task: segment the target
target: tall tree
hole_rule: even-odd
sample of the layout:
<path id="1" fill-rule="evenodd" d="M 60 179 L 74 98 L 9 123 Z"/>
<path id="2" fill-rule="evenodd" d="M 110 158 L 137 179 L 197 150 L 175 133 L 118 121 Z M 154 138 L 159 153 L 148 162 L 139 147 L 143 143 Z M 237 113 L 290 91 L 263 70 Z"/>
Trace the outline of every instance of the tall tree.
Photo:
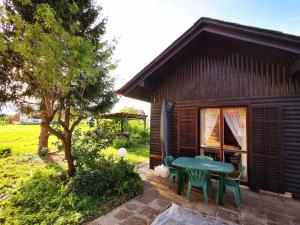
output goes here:
<path id="1" fill-rule="evenodd" d="M 5 0 L 6 8 L 17 13 L 27 22 L 31 24 L 35 22 L 35 12 L 37 7 L 41 4 L 48 4 L 53 10 L 54 8 L 56 18 L 61 21 L 61 24 L 65 30 L 72 34 L 86 38 L 90 40 L 95 48 L 98 62 L 105 61 L 108 55 L 107 53 L 113 50 L 112 46 L 108 46 L 108 43 L 101 40 L 105 32 L 106 22 L 106 18 L 100 18 L 102 10 L 101 6 L 96 6 L 92 0 L 72 0 L 74 1 L 65 0 Z M 51 110 L 44 104 L 50 99 L 48 97 L 42 101 L 40 107 L 42 123 L 41 124 L 41 129 L 39 141 L 39 153 L 42 148 L 48 147 L 48 128 L 47 128 L 53 119 L 56 112 L 55 110 Z M 23 103 L 21 108 L 28 110 L 32 108 Z"/>
<path id="2" fill-rule="evenodd" d="M 47 119 L 47 123 L 43 124 L 49 132 L 57 136 L 63 143 L 65 154 L 68 164 L 68 172 L 71 177 L 75 172 L 71 148 L 71 139 L 73 131 L 82 119 L 94 113 L 102 113 L 108 110 L 112 106 L 116 99 L 116 97 L 112 90 L 113 83 L 112 79 L 108 76 L 109 71 L 114 68 L 111 58 L 113 48 L 105 42 L 96 43 L 94 39 L 78 35 L 79 30 L 72 22 L 72 32 L 65 29 L 62 22 L 57 16 L 54 10 L 47 4 L 37 4 L 32 21 L 24 20 L 18 13 L 14 13 L 10 10 L 3 9 L 2 20 L 12 25 L 14 35 L 9 38 L 4 39 L 9 47 L 9 51 L 15 52 L 21 59 L 20 63 L 12 59 L 12 64 L 16 65 L 21 63 L 16 71 L 14 69 L 14 76 L 15 82 L 19 82 L 25 84 L 22 88 L 28 90 L 23 95 L 27 98 L 33 99 L 34 103 L 38 101 L 42 107 L 42 114 Z M 50 123 L 57 113 L 58 118 L 58 122 L 63 128 L 63 132 L 50 126 Z M 78 8 L 75 3 L 72 8 L 74 15 L 78 12 Z"/>

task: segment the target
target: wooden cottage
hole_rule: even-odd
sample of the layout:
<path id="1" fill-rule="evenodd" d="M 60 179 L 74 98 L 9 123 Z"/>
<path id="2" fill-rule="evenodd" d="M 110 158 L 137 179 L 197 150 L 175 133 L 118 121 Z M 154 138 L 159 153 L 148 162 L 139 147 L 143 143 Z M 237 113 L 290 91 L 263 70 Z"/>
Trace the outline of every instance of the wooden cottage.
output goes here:
<path id="1" fill-rule="evenodd" d="M 246 26 L 207 18 L 201 18 L 189 29 L 132 79 L 117 92 L 123 95 L 151 103 L 151 116 L 150 167 L 161 164 L 160 122 L 161 107 L 163 100 L 172 102 L 174 106 L 169 113 L 170 126 L 168 132 L 169 139 L 168 150 L 174 157 L 185 156 L 191 157 L 201 153 L 211 156 L 215 159 L 232 163 L 237 167 L 242 164 L 248 169 L 244 177 L 245 183 L 255 190 L 264 190 L 281 193 L 287 192 L 292 193 L 294 198 L 300 198 L 300 37 L 274 31 Z"/>

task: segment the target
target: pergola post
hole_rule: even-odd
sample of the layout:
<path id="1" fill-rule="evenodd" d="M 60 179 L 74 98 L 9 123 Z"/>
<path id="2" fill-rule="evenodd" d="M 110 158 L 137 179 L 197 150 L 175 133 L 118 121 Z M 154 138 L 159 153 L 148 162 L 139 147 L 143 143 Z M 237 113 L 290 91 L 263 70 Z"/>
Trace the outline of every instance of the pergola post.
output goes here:
<path id="1" fill-rule="evenodd" d="M 121 135 L 123 135 L 124 131 L 124 118 L 122 116 L 121 121 Z"/>

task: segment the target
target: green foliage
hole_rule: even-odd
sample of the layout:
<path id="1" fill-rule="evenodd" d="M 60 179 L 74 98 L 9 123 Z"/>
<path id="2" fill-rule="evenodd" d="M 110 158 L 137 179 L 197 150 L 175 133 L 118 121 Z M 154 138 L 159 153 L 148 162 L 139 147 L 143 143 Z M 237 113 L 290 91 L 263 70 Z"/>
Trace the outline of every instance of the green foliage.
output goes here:
<path id="1" fill-rule="evenodd" d="M 108 191 L 105 195 L 98 196 L 80 195 L 70 191 L 69 181 L 64 168 L 58 165 L 51 163 L 45 164 L 39 157 L 33 156 L 13 156 L 5 158 L 0 158 L 0 224 L 22 224 L 26 225 L 35 224 L 60 224 L 82 224 L 85 220 L 100 216 L 127 200 L 130 196 L 134 195 L 133 191 L 129 190 L 128 194 L 122 191 L 128 191 L 128 187 L 134 187 L 139 184 L 127 178 L 127 182 L 121 180 L 117 187 L 123 187 L 114 190 L 114 194 Z M 119 179 L 120 177 L 125 176 L 123 172 L 119 173 L 117 171 L 129 171 L 129 169 L 124 168 L 119 164 L 114 164 L 116 173 L 115 177 Z M 127 163 L 125 166 L 131 167 Z M 133 189 L 138 191 L 138 188 Z"/>
<path id="2" fill-rule="evenodd" d="M 49 152 L 49 148 L 44 148 L 46 147 L 42 148 L 39 155 L 42 157 L 47 157 L 47 156 Z"/>
<path id="3" fill-rule="evenodd" d="M 112 57 L 114 47 L 101 39 L 105 31 L 105 23 L 98 24 L 97 18 L 99 14 L 96 10 L 91 10 L 96 8 L 90 1 L 88 6 L 81 1 L 77 3 L 66 4 L 67 10 L 62 14 L 62 9 L 50 2 L 34 1 L 19 5 L 17 1 L 11 1 L 12 7 L 1 7 L 1 21 L 4 25 L 0 33 L 0 39 L 8 48 L 4 48 L 0 54 L 2 58 L 1 64 L 9 65 L 5 72 L 14 84 L 20 84 L 19 90 L 14 90 L 18 95 L 15 100 L 20 108 L 35 111 L 42 111 L 43 118 L 51 133 L 55 135 L 65 143 L 64 150 L 69 153 L 70 148 L 69 137 L 82 119 L 90 115 L 107 112 L 117 100 L 116 95 L 113 91 L 113 80 L 108 74 L 115 66 Z M 64 129 L 63 133 L 54 129 L 48 124 L 55 118 Z M 95 13 L 86 20 L 82 16 L 82 9 L 88 9 Z M 35 104 L 25 103 L 18 100 L 26 98 L 33 99 Z M 71 165 L 69 171 L 71 176 L 74 170 Z M 59 16 L 66 16 L 67 20 L 62 20 Z M 49 4 L 56 6 L 57 13 Z M 69 165 L 73 164 L 68 156 Z M 89 33 L 92 29 L 95 33 Z"/>
<path id="4" fill-rule="evenodd" d="M 131 139 L 125 138 L 118 138 L 114 140 L 112 144 L 114 148 L 118 149 L 122 147 L 127 148 L 132 147 L 133 145 L 133 143 L 129 140 Z"/>
<path id="5" fill-rule="evenodd" d="M 72 143 L 72 153 L 74 157 L 74 163 L 77 171 L 88 169 L 94 170 L 97 167 L 98 161 L 101 157 L 101 150 L 107 148 L 109 142 L 109 138 L 107 138 L 107 133 L 99 126 L 95 124 L 91 125 L 90 129 L 84 131 L 80 129 L 77 129 L 74 131 Z"/>
<path id="6" fill-rule="evenodd" d="M 74 156 L 74 162 L 76 170 L 76 175 L 71 180 L 69 184 L 69 190 L 81 195 L 104 196 L 113 196 L 125 194 L 129 196 L 133 196 L 139 192 L 141 188 L 141 181 L 139 176 L 133 165 L 127 162 L 119 161 L 116 160 L 112 157 L 104 157 L 102 150 L 107 148 L 109 142 L 109 138 L 107 138 L 107 134 L 103 128 L 97 124 L 90 123 L 91 128 L 87 131 L 76 130 L 73 137 L 73 141 L 72 152 Z"/>
<path id="7" fill-rule="evenodd" d="M 150 138 L 150 133 L 149 129 L 145 128 L 147 129 L 141 128 L 143 129 L 139 129 L 131 131 L 131 142 L 141 144 L 149 144 Z"/>
<path id="8" fill-rule="evenodd" d="M 144 124 L 143 121 L 137 121 L 133 120 L 126 123 L 125 129 L 130 135 L 130 142 L 131 142 L 135 144 L 149 144 L 150 140 L 150 130 L 148 127 L 144 128 Z"/>
<path id="9" fill-rule="evenodd" d="M 73 224 L 77 224 L 81 222 L 85 219 L 94 214 L 100 202 L 100 199 L 93 199 L 86 197 L 79 197 L 73 194 L 68 194 L 65 185 L 66 181 L 62 182 L 60 179 L 62 173 L 66 173 L 61 168 L 53 164 L 44 165 L 35 159 L 24 157 L 14 157 L 6 160 L 7 169 L 14 166 L 14 170 L 10 169 L 5 171 L 1 169 L 0 173 L 6 178 L 2 184 L 4 187 L 11 186 L 13 190 L 10 191 L 4 188 L 4 195 L 6 195 L 0 205 L 0 219 L 2 224 Z"/>
<path id="10" fill-rule="evenodd" d="M 4 115 L 0 115 L 0 125 L 5 125 L 9 124 L 9 122 L 8 118 Z"/>
<path id="11" fill-rule="evenodd" d="M 11 156 L 11 149 L 9 148 L 0 148 L 0 159 L 2 157 L 6 157 Z"/>
<path id="12" fill-rule="evenodd" d="M 97 127 L 97 129 L 102 131 L 103 135 L 105 135 L 105 139 L 107 140 L 109 144 L 120 134 L 120 123 L 117 121 L 116 120 L 100 119 L 94 120 L 96 119 L 91 119 L 89 122 L 89 126 L 92 127 Z"/>
<path id="13" fill-rule="evenodd" d="M 69 190 L 74 192 L 80 195 L 101 196 L 118 196 L 126 194 L 130 197 L 134 196 L 140 192 L 142 187 L 140 178 L 138 174 L 133 165 L 125 161 L 117 161 L 110 157 L 108 158 L 100 157 L 97 161 L 92 170 L 89 169 L 79 170 L 73 178 L 72 176 L 69 186 Z"/>

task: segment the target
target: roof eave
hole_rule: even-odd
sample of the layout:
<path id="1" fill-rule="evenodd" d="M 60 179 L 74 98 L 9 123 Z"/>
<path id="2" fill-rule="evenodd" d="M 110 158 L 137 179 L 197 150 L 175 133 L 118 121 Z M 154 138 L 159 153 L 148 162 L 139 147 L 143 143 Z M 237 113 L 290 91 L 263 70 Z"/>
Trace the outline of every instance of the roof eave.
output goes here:
<path id="1" fill-rule="evenodd" d="M 300 55 L 300 37 L 279 32 L 232 23 L 212 19 L 203 17 L 199 19 L 196 23 L 177 39 L 158 56 L 136 75 L 122 87 L 118 91 L 118 93 L 125 96 L 137 98 L 138 96 L 131 93 L 134 89 L 140 85 L 142 81 L 148 77 L 168 60 L 179 52 L 189 43 L 203 32 L 209 32 L 231 38 L 233 38 L 273 48 L 279 49 Z M 146 98 L 140 97 L 137 99 L 149 102 L 151 98 Z M 295 49 L 294 44 L 299 47 Z"/>

